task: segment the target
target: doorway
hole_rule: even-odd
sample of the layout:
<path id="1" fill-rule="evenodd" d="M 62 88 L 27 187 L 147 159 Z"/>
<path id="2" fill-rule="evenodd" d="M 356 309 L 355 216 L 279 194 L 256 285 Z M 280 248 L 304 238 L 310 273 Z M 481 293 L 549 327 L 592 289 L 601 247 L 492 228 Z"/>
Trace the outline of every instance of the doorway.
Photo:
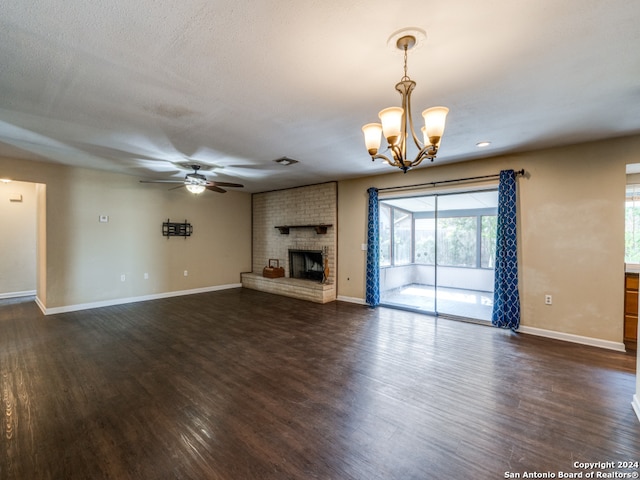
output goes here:
<path id="1" fill-rule="evenodd" d="M 490 322 L 493 302 L 495 253 L 498 197 L 497 188 L 452 193 L 425 194 L 409 197 L 380 199 L 380 288 L 382 305 L 427 313 Z"/>
<path id="2" fill-rule="evenodd" d="M 37 289 L 37 234 L 38 230 L 37 215 L 38 208 L 37 193 L 38 185 L 34 183 L 3 179 L 0 183 L 0 219 L 5 230 L 0 238 L 0 249 L 3 253 L 0 257 L 0 299 L 31 296 L 35 296 Z"/>

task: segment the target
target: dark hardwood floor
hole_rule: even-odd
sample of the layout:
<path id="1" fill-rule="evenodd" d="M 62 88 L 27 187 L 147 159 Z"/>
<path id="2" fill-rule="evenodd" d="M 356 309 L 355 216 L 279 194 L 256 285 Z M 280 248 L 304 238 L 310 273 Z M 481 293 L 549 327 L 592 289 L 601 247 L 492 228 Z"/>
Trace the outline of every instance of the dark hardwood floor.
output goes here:
<path id="1" fill-rule="evenodd" d="M 574 466 L 574 462 L 640 461 L 640 424 L 630 404 L 635 388 L 635 356 L 383 308 L 376 309 L 340 302 L 320 305 L 249 290 L 237 289 L 43 317 L 32 299 L 0 301 L 0 381 L 2 400 L 0 475 L 2 479 L 445 479 L 496 479 L 523 472 L 589 472 Z M 615 468 L 601 471 L 634 472 Z"/>

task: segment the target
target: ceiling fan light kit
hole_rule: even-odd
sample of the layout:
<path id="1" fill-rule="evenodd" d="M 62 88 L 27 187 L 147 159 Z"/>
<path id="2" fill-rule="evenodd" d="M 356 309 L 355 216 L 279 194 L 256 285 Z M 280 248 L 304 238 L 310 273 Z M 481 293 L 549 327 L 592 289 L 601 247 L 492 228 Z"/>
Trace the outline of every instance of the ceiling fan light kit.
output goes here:
<path id="1" fill-rule="evenodd" d="M 188 191 L 194 194 L 199 194 L 205 191 L 206 189 L 205 185 L 195 184 L 185 184 L 186 187 Z"/>
<path id="2" fill-rule="evenodd" d="M 191 193 L 196 194 L 200 194 L 206 190 L 214 191 L 220 193 L 226 193 L 226 190 L 220 187 L 231 187 L 242 188 L 244 185 L 236 183 L 210 181 L 203 175 L 197 172 L 201 169 L 200 165 L 194 164 L 189 166 L 195 171 L 186 175 L 184 181 L 162 180 L 141 180 L 140 183 L 159 183 L 178 184 L 178 187 L 173 188 L 180 188 L 183 186 Z"/>
<path id="3" fill-rule="evenodd" d="M 431 107 L 422 112 L 425 125 L 421 128 L 422 134 L 422 142 L 416 136 L 411 109 L 411 94 L 417 84 L 407 76 L 407 52 L 418 44 L 418 39 L 422 40 L 427 37 L 423 31 L 415 29 L 403 29 L 390 37 L 390 41 L 395 40 L 396 47 L 404 52 L 404 75 L 395 87 L 402 97 L 402 106 L 385 108 L 379 112 L 380 123 L 370 123 L 363 126 L 362 130 L 364 134 L 366 148 L 373 162 L 376 158 L 386 161 L 389 165 L 398 167 L 405 173 L 410 169 L 419 165 L 423 160 L 428 158 L 432 161 L 436 157 L 444 131 L 448 108 L 441 106 Z M 413 160 L 407 159 L 407 148 L 410 136 L 419 151 Z M 387 147 L 390 152 L 390 157 L 379 152 L 383 134 L 387 142 Z"/>

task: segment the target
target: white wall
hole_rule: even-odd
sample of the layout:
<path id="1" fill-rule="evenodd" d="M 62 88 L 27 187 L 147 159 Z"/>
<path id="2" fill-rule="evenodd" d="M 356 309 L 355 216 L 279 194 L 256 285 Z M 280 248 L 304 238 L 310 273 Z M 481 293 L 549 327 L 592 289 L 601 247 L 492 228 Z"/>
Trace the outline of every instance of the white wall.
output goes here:
<path id="1" fill-rule="evenodd" d="M 36 290 L 36 185 L 32 183 L 13 181 L 9 183 L 0 183 L 0 253 L 0 298 L 5 298 L 35 294 Z M 11 201 L 11 197 L 15 197 L 17 200 Z M 17 201 L 18 196 L 21 200 Z"/>
<path id="2" fill-rule="evenodd" d="M 484 269 L 438 266 L 438 286 L 464 289 L 487 292 L 494 292 L 494 273 L 492 269 Z M 380 280 L 381 290 L 390 290 L 414 283 L 431 286 L 435 286 L 435 266 L 427 265 L 412 264 L 402 266 L 384 267 L 380 269 Z"/>

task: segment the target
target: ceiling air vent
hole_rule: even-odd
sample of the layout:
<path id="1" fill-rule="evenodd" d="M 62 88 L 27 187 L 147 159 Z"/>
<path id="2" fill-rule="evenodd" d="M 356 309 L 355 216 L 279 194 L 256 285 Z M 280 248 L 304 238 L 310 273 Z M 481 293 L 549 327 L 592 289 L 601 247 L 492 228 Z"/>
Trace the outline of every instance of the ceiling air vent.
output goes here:
<path id="1" fill-rule="evenodd" d="M 298 161 L 293 159 L 291 159 L 289 158 L 285 156 L 274 160 L 274 162 L 284 166 L 288 166 L 293 164 L 298 163 Z"/>

